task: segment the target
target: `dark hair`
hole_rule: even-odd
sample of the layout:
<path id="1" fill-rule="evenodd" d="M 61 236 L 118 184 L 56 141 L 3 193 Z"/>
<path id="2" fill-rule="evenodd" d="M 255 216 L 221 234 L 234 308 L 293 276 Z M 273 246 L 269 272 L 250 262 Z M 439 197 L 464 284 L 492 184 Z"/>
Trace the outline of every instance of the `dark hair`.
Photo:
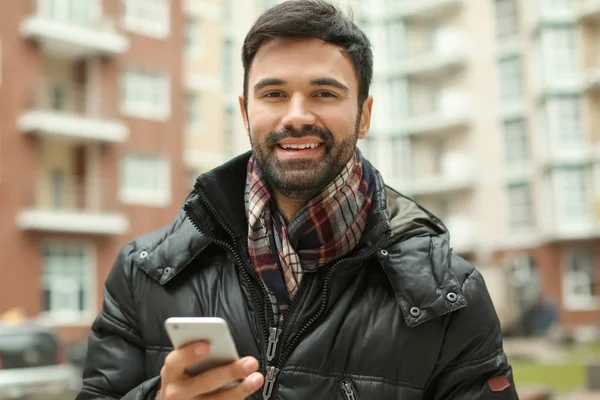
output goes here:
<path id="1" fill-rule="evenodd" d="M 348 17 L 336 7 L 322 0 L 288 0 L 269 9 L 262 14 L 251 28 L 244 41 L 242 52 L 242 59 L 244 70 L 244 101 L 247 108 L 248 82 L 249 72 L 255 56 L 261 46 L 271 40 L 278 38 L 290 38 L 309 39 L 316 38 L 340 47 L 352 60 L 359 79 L 359 88 L 358 99 L 360 107 L 368 97 L 373 74 L 373 56 L 370 42 L 362 30 Z"/>

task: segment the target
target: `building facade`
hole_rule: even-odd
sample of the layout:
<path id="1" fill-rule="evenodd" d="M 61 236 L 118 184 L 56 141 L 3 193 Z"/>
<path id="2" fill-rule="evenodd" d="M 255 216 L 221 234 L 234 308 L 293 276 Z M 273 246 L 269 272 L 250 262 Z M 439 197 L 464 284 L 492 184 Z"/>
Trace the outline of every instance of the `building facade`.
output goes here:
<path id="1" fill-rule="evenodd" d="M 183 157 L 185 112 L 184 67 L 184 14 L 179 0 L 34 0 L 2 3 L 0 7 L 1 73 L 0 92 L 0 183 L 2 223 L 0 227 L 0 312 L 17 307 L 40 322 L 58 327 L 63 338 L 70 341 L 83 337 L 100 308 L 104 282 L 120 248 L 133 237 L 167 224 L 172 220 L 185 198 L 184 188 L 189 188 Z"/>

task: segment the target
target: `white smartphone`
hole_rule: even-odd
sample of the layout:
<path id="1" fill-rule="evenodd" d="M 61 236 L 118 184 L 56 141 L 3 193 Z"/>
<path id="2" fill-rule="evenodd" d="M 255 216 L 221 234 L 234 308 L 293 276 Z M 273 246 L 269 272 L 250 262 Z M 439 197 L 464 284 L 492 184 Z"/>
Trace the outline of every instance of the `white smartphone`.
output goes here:
<path id="1" fill-rule="evenodd" d="M 226 321 L 220 318 L 212 317 L 170 317 L 165 322 L 165 328 L 174 348 L 177 349 L 196 341 L 207 341 L 210 345 L 210 353 L 206 358 L 192 365 L 188 366 L 185 370 L 188 375 L 195 376 L 211 369 L 229 364 L 239 359 L 237 350 Z"/>

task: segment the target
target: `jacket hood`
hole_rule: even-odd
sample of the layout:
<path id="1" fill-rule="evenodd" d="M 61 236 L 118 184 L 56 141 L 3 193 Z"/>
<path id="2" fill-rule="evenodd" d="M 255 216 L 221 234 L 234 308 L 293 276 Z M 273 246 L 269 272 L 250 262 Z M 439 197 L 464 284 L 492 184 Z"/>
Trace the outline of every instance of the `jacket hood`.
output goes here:
<path id="1" fill-rule="evenodd" d="M 377 187 L 374 193 L 374 203 L 361 246 L 372 250 L 389 279 L 408 326 L 415 326 L 430 319 L 463 307 L 467 304 L 460 284 L 452 270 L 452 258 L 448 231 L 441 221 L 411 199 L 386 186 L 377 171 Z M 247 228 L 244 201 L 246 167 L 251 153 L 246 153 L 215 169 L 198 177 L 194 190 L 189 196 L 184 207 L 188 211 L 193 210 L 202 226 L 198 227 L 203 232 L 214 238 L 225 241 L 238 240 L 244 247 Z M 134 257 L 135 263 L 162 284 L 166 284 L 182 270 L 211 243 L 210 239 L 199 232 L 193 225 L 183 209 L 172 225 L 160 231 L 159 235 L 152 233 L 135 241 L 144 246 L 138 254 L 145 253 L 143 257 Z M 221 225 L 229 227 L 226 233 Z"/>

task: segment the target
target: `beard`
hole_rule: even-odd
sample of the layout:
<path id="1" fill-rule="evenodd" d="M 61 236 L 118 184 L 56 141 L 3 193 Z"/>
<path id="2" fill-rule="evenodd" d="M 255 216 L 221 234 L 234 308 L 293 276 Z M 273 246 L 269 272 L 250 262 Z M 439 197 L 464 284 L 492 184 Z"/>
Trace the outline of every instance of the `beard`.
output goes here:
<path id="1" fill-rule="evenodd" d="M 340 142 L 336 142 L 331 132 L 327 129 L 314 126 L 308 126 L 301 130 L 289 128 L 271 132 L 264 141 L 260 142 L 250 133 L 250 140 L 254 156 L 262 171 L 264 177 L 269 186 L 287 198 L 307 201 L 313 198 L 332 182 L 354 155 L 358 138 L 358 122 L 353 133 Z M 289 160 L 279 160 L 276 155 L 277 143 L 286 138 L 300 138 L 311 136 L 319 138 L 323 141 L 323 152 L 320 158 L 293 159 Z"/>

